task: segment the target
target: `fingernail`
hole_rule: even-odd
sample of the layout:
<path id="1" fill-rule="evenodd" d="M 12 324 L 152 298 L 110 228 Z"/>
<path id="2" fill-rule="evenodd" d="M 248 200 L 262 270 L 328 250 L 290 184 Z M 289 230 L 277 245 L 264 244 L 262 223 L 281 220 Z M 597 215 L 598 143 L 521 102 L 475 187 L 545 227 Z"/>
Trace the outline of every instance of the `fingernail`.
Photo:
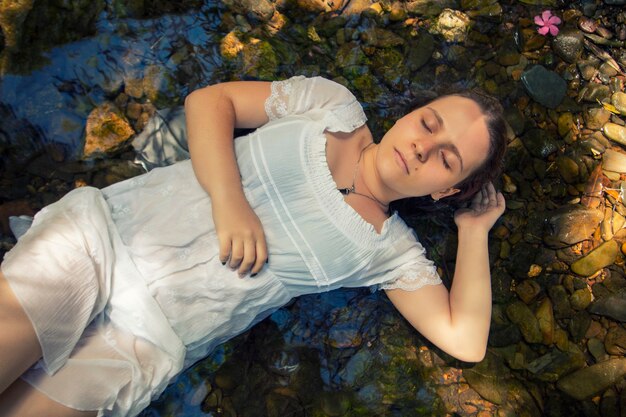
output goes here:
<path id="1" fill-rule="evenodd" d="M 221 261 L 221 263 L 223 266 L 227 263 L 225 261 Z"/>
<path id="2" fill-rule="evenodd" d="M 269 262 L 269 258 L 267 258 L 265 263 L 268 264 Z"/>
<path id="3" fill-rule="evenodd" d="M 257 274 L 258 273 L 255 273 L 251 274 L 251 277 L 255 277 Z"/>

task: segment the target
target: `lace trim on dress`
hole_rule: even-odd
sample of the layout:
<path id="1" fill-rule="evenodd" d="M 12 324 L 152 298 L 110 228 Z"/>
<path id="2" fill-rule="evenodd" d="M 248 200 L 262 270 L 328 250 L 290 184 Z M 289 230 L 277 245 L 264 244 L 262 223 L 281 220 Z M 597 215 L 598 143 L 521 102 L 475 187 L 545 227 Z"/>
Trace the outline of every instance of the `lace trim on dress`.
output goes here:
<path id="1" fill-rule="evenodd" d="M 418 262 L 406 265 L 400 267 L 394 271 L 393 275 L 397 277 L 386 282 L 379 284 L 377 289 L 382 290 L 400 289 L 409 291 L 413 291 L 428 285 L 436 285 L 442 282 L 434 265 L 427 265 Z"/>
<path id="2" fill-rule="evenodd" d="M 293 91 L 300 81 L 304 80 L 305 76 L 295 76 L 288 79 L 279 81 L 275 81 L 271 83 L 271 94 L 266 100 L 264 104 L 265 111 L 270 121 L 283 117 L 289 113 L 288 105 L 290 96 L 295 93 Z"/>

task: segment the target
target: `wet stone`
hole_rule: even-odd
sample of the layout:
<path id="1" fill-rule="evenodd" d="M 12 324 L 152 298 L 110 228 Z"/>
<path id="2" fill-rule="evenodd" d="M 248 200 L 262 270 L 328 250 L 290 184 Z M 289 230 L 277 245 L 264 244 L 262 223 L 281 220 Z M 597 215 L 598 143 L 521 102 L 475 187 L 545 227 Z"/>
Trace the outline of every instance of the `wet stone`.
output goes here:
<path id="1" fill-rule="evenodd" d="M 619 326 L 614 327 L 610 328 L 605 337 L 604 342 L 604 346 L 607 352 L 612 355 L 621 355 L 623 356 L 626 352 L 626 331 L 623 327 Z"/>
<path id="2" fill-rule="evenodd" d="M 541 289 L 540 285 L 535 281 L 531 279 L 523 281 L 515 287 L 515 291 L 522 301 L 526 304 L 530 304 L 535 298 L 539 293 Z"/>
<path id="3" fill-rule="evenodd" d="M 626 147 L 626 127 L 618 124 L 612 123 L 606 123 L 603 127 L 603 132 L 605 136 L 614 141 Z"/>
<path id="4" fill-rule="evenodd" d="M 554 313 L 557 318 L 562 318 L 571 317 L 572 310 L 569 301 L 569 297 L 565 288 L 561 285 L 552 285 L 548 290 L 548 294 L 552 302 Z"/>
<path id="5" fill-rule="evenodd" d="M 613 240 L 604 243 L 582 258 L 574 262 L 571 266 L 572 271 L 583 276 L 589 276 L 603 268 L 614 263 L 616 257 L 618 252 L 618 244 Z"/>
<path id="6" fill-rule="evenodd" d="M 97 154 L 110 153 L 119 149 L 135 132 L 125 118 L 118 109 L 109 103 L 106 103 L 92 110 L 87 119 L 85 131 L 86 137 L 83 152 L 84 157 L 88 158 Z"/>
<path id="7" fill-rule="evenodd" d="M 557 248 L 571 245 L 589 239 L 600 224 L 603 218 L 602 212 L 594 209 L 564 207 L 551 213 L 547 219 L 547 230 L 543 240 L 551 247 Z"/>
<path id="8" fill-rule="evenodd" d="M 386 48 L 403 45 L 405 42 L 403 38 L 388 30 L 383 29 L 379 28 L 370 28 L 361 33 L 361 38 L 365 43 L 366 45 L 378 47 L 382 48 Z"/>
<path id="9" fill-rule="evenodd" d="M 589 351 L 597 362 L 605 361 L 608 357 L 607 353 L 604 347 L 604 343 L 600 340 L 596 338 L 590 338 L 587 343 L 587 347 Z"/>
<path id="10" fill-rule="evenodd" d="M 567 62 L 571 63 L 575 63 L 580 56 L 584 48 L 583 41 L 584 37 L 582 32 L 573 28 L 568 28 L 560 31 L 558 35 L 554 39 L 552 43 L 555 52 Z"/>
<path id="11" fill-rule="evenodd" d="M 411 71 L 415 71 L 422 67 L 430 60 L 435 47 L 433 36 L 428 33 L 421 33 L 417 40 L 412 42 L 415 46 L 410 49 L 407 57 L 406 64 Z"/>
<path id="12" fill-rule="evenodd" d="M 562 391 L 574 398 L 579 400 L 583 400 L 599 393 L 600 393 L 621 379 L 626 373 L 626 358 L 614 359 L 596 364 L 586 368 L 581 369 L 562 378 L 557 382 L 557 387 Z"/>
<path id="13" fill-rule="evenodd" d="M 606 85 L 593 83 L 588 85 L 582 97 L 584 101 L 591 102 L 589 103 L 608 102 L 610 99 L 610 95 L 611 93 L 609 87 Z"/>
<path id="14" fill-rule="evenodd" d="M 620 291 L 619 293 L 606 296 L 599 299 L 595 300 L 589 309 L 590 313 L 612 318 L 621 322 L 626 322 L 626 291 Z"/>
<path id="15" fill-rule="evenodd" d="M 433 32 L 441 35 L 447 42 L 463 42 L 467 39 L 467 34 L 469 30 L 470 20 L 469 16 L 458 10 L 444 9 L 437 19 L 437 21 L 431 30 Z"/>
<path id="16" fill-rule="evenodd" d="M 557 126 L 558 124 L 558 131 L 560 136 L 563 137 L 567 135 L 572 129 L 575 124 L 574 121 L 574 115 L 570 112 L 564 112 L 559 115 L 558 121 Z"/>
<path id="17" fill-rule="evenodd" d="M 555 382 L 562 376 L 581 368 L 585 365 L 585 361 L 584 357 L 580 352 L 574 351 L 562 352 L 558 350 L 554 350 L 528 363 L 526 369 L 535 375 L 539 380 L 550 382 Z"/>
<path id="18" fill-rule="evenodd" d="M 626 93 L 619 91 L 621 92 L 615 92 L 611 97 L 611 102 L 616 109 L 623 115 L 626 115 Z"/>
<path id="19" fill-rule="evenodd" d="M 602 162 L 602 168 L 609 171 L 617 172 L 622 173 L 626 173 L 626 153 L 621 152 L 611 149 L 606 149 L 603 155 Z"/>
<path id="20" fill-rule="evenodd" d="M 573 309 L 578 310 L 582 310 L 586 308 L 591 303 L 592 299 L 592 295 L 590 291 L 586 289 L 580 289 L 575 291 L 570 297 L 570 303 Z"/>
<path id="21" fill-rule="evenodd" d="M 535 65 L 524 72 L 521 77 L 522 82 L 527 92 L 534 100 L 548 108 L 556 108 L 561 102 L 565 96 L 567 88 L 567 83 L 556 73 L 547 69 L 540 65 Z"/>
<path id="22" fill-rule="evenodd" d="M 521 302 L 513 302 L 508 306 L 506 311 L 509 318 L 513 323 L 517 324 L 525 340 L 530 343 L 541 343 L 543 339 L 538 321 L 530 308 Z"/>
<path id="23" fill-rule="evenodd" d="M 583 339 L 587 332 L 591 323 L 591 318 L 589 314 L 584 310 L 582 310 L 573 315 L 571 319 L 568 324 L 568 329 L 574 341 L 579 341 Z"/>
<path id="24" fill-rule="evenodd" d="M 561 155 L 556 160 L 557 166 L 562 177 L 567 183 L 574 183 L 578 182 L 579 174 L 579 167 L 577 163 L 569 157 Z"/>
<path id="25" fill-rule="evenodd" d="M 556 324 L 550 299 L 546 297 L 541 302 L 536 310 L 535 315 L 538 321 L 539 325 L 543 338 L 543 343 L 546 345 L 551 345 L 554 341 L 554 335 Z"/>
<path id="26" fill-rule="evenodd" d="M 551 154 L 558 150 L 558 146 L 556 142 L 553 138 L 546 134 L 546 132 L 540 129 L 532 129 L 526 132 L 522 138 L 524 145 L 532 155 L 538 158 L 543 159 L 547 158 Z"/>
<path id="27" fill-rule="evenodd" d="M 611 113 L 602 107 L 594 107 L 587 110 L 584 114 L 585 121 L 585 125 L 588 129 L 599 130 L 610 120 Z"/>

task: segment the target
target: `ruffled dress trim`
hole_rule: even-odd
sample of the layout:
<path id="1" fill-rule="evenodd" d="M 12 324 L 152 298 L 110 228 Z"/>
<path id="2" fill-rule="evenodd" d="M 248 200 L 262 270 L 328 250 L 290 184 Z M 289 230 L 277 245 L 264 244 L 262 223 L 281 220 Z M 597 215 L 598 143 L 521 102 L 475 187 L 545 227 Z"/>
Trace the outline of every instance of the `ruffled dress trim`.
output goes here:
<path id="1" fill-rule="evenodd" d="M 303 146 L 305 169 L 308 179 L 321 206 L 331 220 L 342 233 L 353 241 L 357 246 L 368 249 L 375 249 L 386 245 L 388 241 L 405 236 L 410 232 L 407 226 L 395 212 L 385 221 L 379 234 L 373 226 L 362 218 L 351 206 L 346 203 L 343 196 L 338 190 L 327 163 L 326 152 L 326 138 L 322 131 L 319 136 L 313 137 L 303 142 Z M 351 111 L 352 115 L 342 120 L 352 121 L 341 127 L 340 131 L 351 131 L 365 123 L 365 116 L 359 120 Z M 345 114 L 350 112 L 344 110 Z M 337 126 L 328 126 L 332 128 Z"/>

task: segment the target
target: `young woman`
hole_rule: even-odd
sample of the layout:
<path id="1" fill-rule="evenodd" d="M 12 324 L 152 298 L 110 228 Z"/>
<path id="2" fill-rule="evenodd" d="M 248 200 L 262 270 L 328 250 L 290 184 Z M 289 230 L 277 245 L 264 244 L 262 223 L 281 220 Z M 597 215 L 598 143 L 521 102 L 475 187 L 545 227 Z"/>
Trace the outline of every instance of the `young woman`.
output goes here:
<path id="1" fill-rule="evenodd" d="M 442 97 L 402 117 L 375 145 L 362 108 L 351 93 L 340 85 L 322 78 L 295 77 L 281 82 L 231 82 L 203 88 L 188 95 L 185 108 L 191 159 L 99 190 L 88 187 L 74 190 L 58 202 L 41 210 L 30 229 L 4 259 L 0 286 L 0 393 L 0 416 L 130 416 L 138 414 L 183 369 L 205 356 L 217 345 L 243 331 L 298 295 L 343 287 L 380 286 L 407 321 L 440 348 L 463 361 L 479 361 L 485 353 L 490 319 L 491 304 L 487 233 L 504 210 L 504 200 L 491 183 L 504 150 L 503 123 L 493 102 L 480 95 L 455 95 Z M 429 195 L 436 199 L 475 194 L 469 207 L 455 212 L 459 245 L 454 281 L 449 293 L 411 230 L 388 205 L 395 200 Z M 258 129 L 233 141 L 233 127 Z"/>

